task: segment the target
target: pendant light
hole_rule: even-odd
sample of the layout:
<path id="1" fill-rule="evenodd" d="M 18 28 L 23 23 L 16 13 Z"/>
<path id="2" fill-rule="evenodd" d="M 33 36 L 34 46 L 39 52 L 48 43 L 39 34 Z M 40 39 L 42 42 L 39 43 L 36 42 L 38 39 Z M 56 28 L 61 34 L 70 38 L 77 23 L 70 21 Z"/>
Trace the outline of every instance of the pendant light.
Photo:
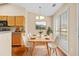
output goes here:
<path id="1" fill-rule="evenodd" d="M 39 7 L 39 12 L 40 12 L 39 16 L 36 16 L 36 19 L 38 20 L 42 20 L 46 17 L 42 16 L 41 15 L 41 8 L 43 7 L 39 6 L 38 9 Z"/>

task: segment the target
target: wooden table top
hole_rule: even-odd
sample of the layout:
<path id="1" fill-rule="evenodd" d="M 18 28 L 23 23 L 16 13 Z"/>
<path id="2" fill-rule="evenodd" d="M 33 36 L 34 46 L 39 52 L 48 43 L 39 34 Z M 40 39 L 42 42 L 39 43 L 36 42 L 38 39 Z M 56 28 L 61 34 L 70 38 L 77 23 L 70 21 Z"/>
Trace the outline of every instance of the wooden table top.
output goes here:
<path id="1" fill-rule="evenodd" d="M 54 42 L 52 41 L 54 40 L 50 39 L 38 38 L 32 39 L 32 38 L 27 41 L 32 42 Z"/>

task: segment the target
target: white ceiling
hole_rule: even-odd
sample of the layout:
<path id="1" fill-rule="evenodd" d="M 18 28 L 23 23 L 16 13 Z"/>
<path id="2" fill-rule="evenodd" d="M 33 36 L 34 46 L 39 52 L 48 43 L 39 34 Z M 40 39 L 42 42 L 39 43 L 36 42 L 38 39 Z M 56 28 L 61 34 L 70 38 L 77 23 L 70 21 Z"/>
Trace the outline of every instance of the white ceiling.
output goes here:
<path id="1" fill-rule="evenodd" d="M 62 3 L 58 3 L 57 2 L 55 7 L 52 7 L 52 5 L 56 3 L 20 3 L 16 3 L 16 5 L 23 7 L 28 11 L 34 13 L 45 16 L 50 16 L 54 14 L 63 4 Z M 38 7 L 41 6 L 41 8 Z"/>

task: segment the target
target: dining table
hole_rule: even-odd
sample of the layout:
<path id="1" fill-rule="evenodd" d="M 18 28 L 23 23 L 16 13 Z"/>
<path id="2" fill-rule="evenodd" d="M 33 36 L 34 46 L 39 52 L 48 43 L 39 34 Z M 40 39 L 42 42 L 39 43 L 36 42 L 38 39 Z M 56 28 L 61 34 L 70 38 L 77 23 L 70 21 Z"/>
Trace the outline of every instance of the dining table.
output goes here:
<path id="1" fill-rule="evenodd" d="M 48 43 L 50 43 L 54 41 L 50 38 L 31 38 L 28 40 L 31 44 L 32 42 L 32 55 L 34 55 L 35 49 L 35 48 L 37 45 L 37 43 L 40 43 L 40 46 L 43 42 L 44 44 L 42 45 L 46 46 L 47 51 L 47 55 L 49 55 L 50 54 L 48 46 Z"/>

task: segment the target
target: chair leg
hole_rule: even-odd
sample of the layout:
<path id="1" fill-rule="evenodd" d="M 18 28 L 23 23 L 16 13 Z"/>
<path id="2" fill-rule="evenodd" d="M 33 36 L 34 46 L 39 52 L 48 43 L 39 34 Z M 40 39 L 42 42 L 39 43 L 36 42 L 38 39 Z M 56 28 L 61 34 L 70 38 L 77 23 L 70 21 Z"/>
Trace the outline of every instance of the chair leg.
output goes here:
<path id="1" fill-rule="evenodd" d="M 51 48 L 49 48 L 49 56 L 51 56 Z"/>
<path id="2" fill-rule="evenodd" d="M 51 48 L 49 49 L 50 53 L 49 55 L 51 56 L 51 51 L 52 53 L 56 53 L 55 48 L 51 49 L 53 48 Z M 53 52 L 52 51 L 53 49 Z"/>
<path id="3" fill-rule="evenodd" d="M 26 46 L 26 52 L 28 52 L 28 48 Z"/>
<path id="4" fill-rule="evenodd" d="M 54 50 L 55 50 L 53 47 L 53 52 L 54 54 Z"/>
<path id="5" fill-rule="evenodd" d="M 57 52 L 55 47 L 55 53 L 57 57 Z"/>
<path id="6" fill-rule="evenodd" d="M 57 56 L 56 52 L 56 49 L 54 47 L 53 50 L 53 55 L 55 53 Z"/>
<path id="7" fill-rule="evenodd" d="M 30 47 L 30 54 L 32 57 L 32 49 Z"/>

